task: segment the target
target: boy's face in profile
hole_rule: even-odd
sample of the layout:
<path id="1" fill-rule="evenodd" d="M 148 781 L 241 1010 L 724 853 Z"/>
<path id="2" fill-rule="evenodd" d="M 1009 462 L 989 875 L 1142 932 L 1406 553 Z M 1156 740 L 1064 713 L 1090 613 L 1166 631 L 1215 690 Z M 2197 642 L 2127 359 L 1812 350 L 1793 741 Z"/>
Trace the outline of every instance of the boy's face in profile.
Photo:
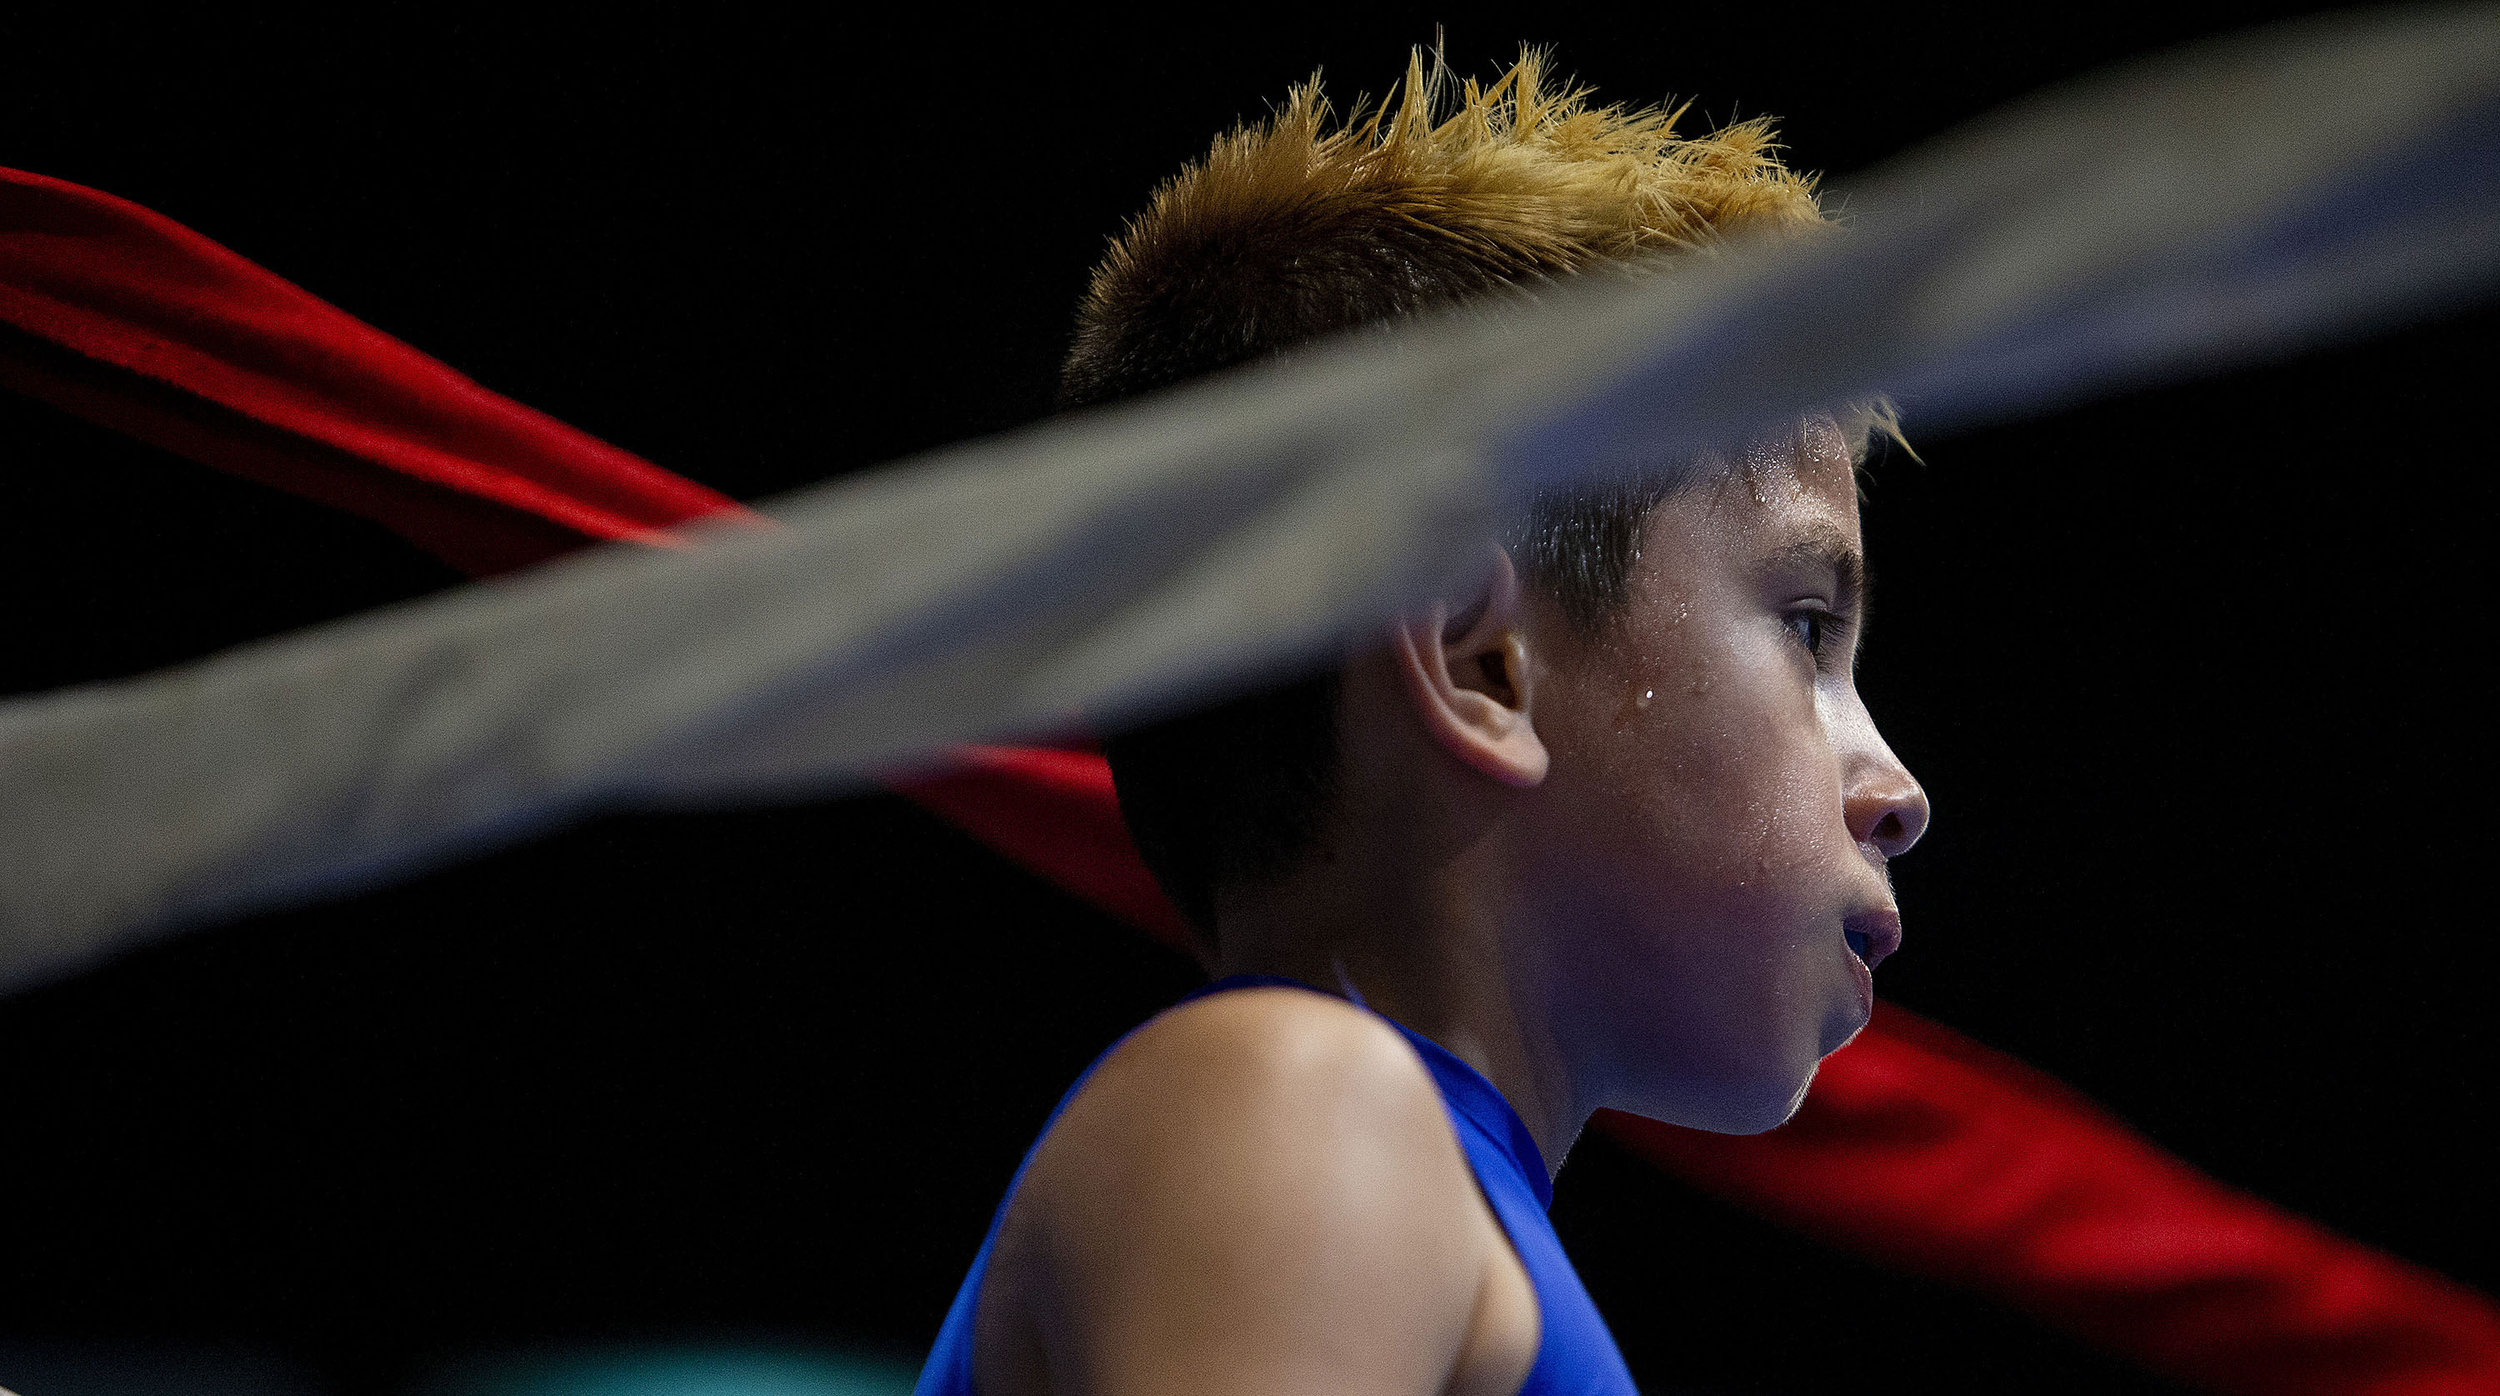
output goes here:
<path id="1" fill-rule="evenodd" d="M 1553 758 L 1528 834 L 1519 915 L 1538 923 L 1507 939 L 1538 961 L 1515 968 L 1542 986 L 1590 1100 L 1708 1129 L 1747 1133 L 1775 1126 L 1796 1108 L 1819 1060 L 1864 1027 L 1873 1006 L 1870 967 L 1898 942 L 1898 919 L 1884 864 L 1916 840 L 1929 818 L 1924 794 L 1883 741 L 1854 686 L 1853 654 L 1861 619 L 1862 551 L 1852 459 L 1839 428 L 1827 418 L 1749 451 L 1739 468 L 1666 499 L 1648 518 L 1627 608 L 1603 639 L 1568 638 L 1556 609 L 1532 621 L 1545 643 L 1535 722 Z"/>

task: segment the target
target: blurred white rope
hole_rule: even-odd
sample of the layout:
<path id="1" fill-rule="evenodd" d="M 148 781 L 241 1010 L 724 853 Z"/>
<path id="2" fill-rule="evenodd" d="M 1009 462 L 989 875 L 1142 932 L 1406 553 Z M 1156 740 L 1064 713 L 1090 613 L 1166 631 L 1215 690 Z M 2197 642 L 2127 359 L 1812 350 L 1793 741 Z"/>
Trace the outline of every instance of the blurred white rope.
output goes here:
<path id="1" fill-rule="evenodd" d="M 1850 191 L 1844 236 L 1685 258 L 1664 274 L 1587 280 L 1521 312 L 1467 313 L 1340 343 L 1139 402 L 973 443 L 781 499 L 778 529 L 705 527 L 688 550 L 605 549 L 528 573 L 226 653 L 163 675 L 0 703 L 0 982 L 56 972 L 137 937 L 374 881 L 600 808 L 639 803 L 721 803 L 850 787 L 958 742 L 1119 723 L 1316 661 L 1360 626 L 1450 573 L 1521 489 L 1721 444 L 1816 406 L 1890 392 L 1928 436 L 2117 388 L 2283 352 L 2440 308 L 2500 280 L 2500 10 L 2482 6 L 2336 17 L 2200 47 L 2033 98 L 1889 165 Z"/>

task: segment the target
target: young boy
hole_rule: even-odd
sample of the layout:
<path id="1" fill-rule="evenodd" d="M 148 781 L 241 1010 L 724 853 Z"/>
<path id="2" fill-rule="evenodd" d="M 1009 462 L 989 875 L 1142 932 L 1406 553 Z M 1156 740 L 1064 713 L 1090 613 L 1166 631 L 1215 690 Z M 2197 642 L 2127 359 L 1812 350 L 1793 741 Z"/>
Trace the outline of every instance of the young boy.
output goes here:
<path id="1" fill-rule="evenodd" d="M 930 1393 L 1630 1393 L 1630 1376 L 1544 1218 L 1551 1176 L 1592 1111 L 1607 1106 L 1714 1131 L 1764 1131 L 1796 1109 L 1818 1064 L 1868 1021 L 1874 967 L 1900 940 L 1885 862 L 1913 845 L 1928 819 L 1923 793 L 1878 736 L 1851 678 L 1863 583 L 1853 469 L 1866 425 L 1817 416 L 1722 460 L 1541 499 L 1490 555 L 1487 586 L 1395 622 L 1329 674 L 1118 738 L 1109 750 L 1125 811 L 1150 865 L 1203 933 L 1217 984 L 1127 1036 L 1078 1083 L 1028 1157 L 952 1310 L 918 1388 Z M 1488 88 L 1413 61 L 1395 109 L 1335 131 L 1314 84 L 1162 188 L 1098 269 L 1064 379 L 1072 405 L 1107 401 L 1278 352 L 1314 336 L 1536 284 L 1599 263 L 1673 254 L 1743 227 L 1819 224 L 1811 183 L 1780 166 L 1763 122 L 1677 140 L 1670 115 L 1587 109 L 1580 92 L 1550 88 L 1531 53 Z"/>

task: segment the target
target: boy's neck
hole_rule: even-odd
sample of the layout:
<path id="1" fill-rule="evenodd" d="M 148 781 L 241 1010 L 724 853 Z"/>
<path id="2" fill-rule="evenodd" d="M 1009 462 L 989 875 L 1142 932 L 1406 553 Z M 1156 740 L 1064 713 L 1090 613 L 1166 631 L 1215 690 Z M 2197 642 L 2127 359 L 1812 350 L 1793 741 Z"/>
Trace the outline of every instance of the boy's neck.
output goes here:
<path id="1" fill-rule="evenodd" d="M 1479 911 L 1488 903 L 1438 886 L 1412 887 L 1389 897 L 1353 895 L 1334 879 L 1297 877 L 1243 898 L 1228 899 L 1219 923 L 1217 973 L 1280 975 L 1337 996 L 1351 998 L 1439 1044 L 1487 1078 L 1524 1122 L 1551 1172 L 1556 1171 L 1591 1111 L 1577 1099 L 1553 1029 L 1509 973 L 1498 922 Z"/>

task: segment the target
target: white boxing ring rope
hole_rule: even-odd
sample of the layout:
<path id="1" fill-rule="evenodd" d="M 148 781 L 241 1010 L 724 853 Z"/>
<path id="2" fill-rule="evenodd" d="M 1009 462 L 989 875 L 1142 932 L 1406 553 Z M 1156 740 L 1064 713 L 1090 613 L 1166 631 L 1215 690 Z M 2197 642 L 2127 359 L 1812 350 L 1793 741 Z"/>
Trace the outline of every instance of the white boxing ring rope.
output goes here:
<path id="1" fill-rule="evenodd" d="M 840 791 L 959 743 L 1118 723 L 1314 660 L 1385 609 L 1447 580 L 1522 488 L 1722 444 L 1819 405 L 1890 393 L 1925 435 L 2289 350 L 2449 304 L 2500 280 L 2500 8 L 2478 6 L 2337 17 L 2204 46 L 2033 98 L 1891 164 L 1850 191 L 1845 235 L 1686 257 L 1661 274 L 1587 280 L 1523 309 L 1455 314 L 799 492 L 769 507 L 784 528 L 704 525 L 685 550 L 607 547 L 524 574 L 231 651 L 161 675 L 0 703 L 0 984 L 57 973 L 135 938 L 383 879 L 600 808 Z"/>

